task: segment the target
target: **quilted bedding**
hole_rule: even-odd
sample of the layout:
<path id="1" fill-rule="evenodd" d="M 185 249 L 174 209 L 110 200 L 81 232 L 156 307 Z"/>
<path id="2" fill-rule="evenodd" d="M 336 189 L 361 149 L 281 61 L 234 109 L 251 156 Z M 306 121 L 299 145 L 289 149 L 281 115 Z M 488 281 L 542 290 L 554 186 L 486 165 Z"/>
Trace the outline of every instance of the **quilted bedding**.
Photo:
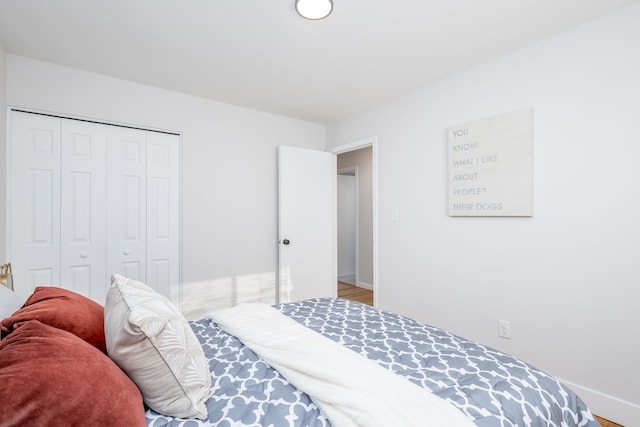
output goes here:
<path id="1" fill-rule="evenodd" d="M 531 366 L 508 355 L 396 314 L 381 311 L 369 306 L 345 300 L 323 298 L 275 306 L 285 315 L 438 395 L 458 408 L 479 426 L 599 426 L 581 399 L 555 379 Z M 147 423 L 152 426 L 330 426 L 329 422 L 307 395 L 298 390 L 237 339 L 225 332 L 209 319 L 190 323 L 202 344 L 209 363 L 212 379 L 212 394 L 207 403 L 210 419 L 206 421 L 174 419 L 147 410 Z"/>

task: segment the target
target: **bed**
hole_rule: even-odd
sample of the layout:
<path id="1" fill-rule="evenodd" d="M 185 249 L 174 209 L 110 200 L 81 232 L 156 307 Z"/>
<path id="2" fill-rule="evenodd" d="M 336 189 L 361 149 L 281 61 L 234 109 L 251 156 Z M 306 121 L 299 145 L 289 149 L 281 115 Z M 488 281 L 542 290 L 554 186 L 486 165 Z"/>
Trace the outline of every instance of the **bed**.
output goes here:
<path id="1" fill-rule="evenodd" d="M 120 283 L 135 286 L 129 297 L 119 294 L 118 301 L 132 296 L 147 301 L 149 294 L 155 303 L 146 305 L 143 318 L 168 309 L 178 325 L 185 325 L 189 332 L 180 331 L 180 346 L 190 348 L 179 356 L 181 361 L 195 356 L 198 367 L 186 373 L 196 384 L 180 384 L 181 392 L 192 386 L 189 406 L 197 411 L 188 417 L 169 415 L 173 410 L 156 403 L 158 397 L 166 403 L 165 391 L 176 386 L 172 383 L 158 384 L 158 377 L 171 377 L 171 374 L 150 373 L 151 384 L 136 371 L 149 364 L 152 356 L 141 357 L 140 365 L 133 368 L 121 360 L 110 336 L 114 323 L 109 317 L 123 318 L 123 314 L 109 308 L 109 297 L 104 310 L 105 342 L 101 350 L 99 341 L 88 345 L 104 355 L 104 363 L 114 361 L 141 392 L 133 397 L 105 396 L 110 404 L 100 408 L 114 424 L 123 415 L 113 402 L 126 401 L 136 418 L 127 425 L 146 425 L 155 427 L 238 426 L 295 426 L 390 425 L 383 416 L 396 420 L 391 425 L 558 426 L 599 426 L 581 399 L 556 379 L 514 357 L 405 317 L 344 299 L 320 298 L 271 306 L 246 304 L 241 317 L 253 317 L 262 312 L 268 317 L 254 319 L 252 329 L 231 321 L 235 312 L 213 314 L 201 320 L 186 322 L 168 302 L 147 289 L 137 282 L 119 277 Z M 4 341 L 15 334 L 3 319 L 4 340 L 0 343 L 0 361 L 6 361 Z M 308 369 L 311 378 L 325 382 L 320 387 L 302 380 L 299 373 Z M 144 351 L 126 347 L 124 359 L 131 360 Z M 132 328 L 119 320 L 117 335 Z M 337 354 L 356 364 L 357 368 L 333 356 L 334 345 Z M 0 365 L 0 380 L 13 384 Z M 435 407 L 420 407 L 422 400 L 433 399 Z M 194 335 L 198 349 L 182 336 Z M 393 377 L 389 383 L 378 380 L 377 374 Z M 2 399 L 11 405 L 13 397 L 3 395 Z M 272 341 L 280 341 L 281 348 L 272 348 Z M 283 322 L 284 327 L 270 325 L 271 321 Z M 95 415 L 85 409 L 84 420 Z M 336 388 L 333 376 L 346 390 Z M 132 411 L 131 406 L 143 408 L 142 399 L 146 404 L 144 409 Z M 55 425 L 50 416 L 43 425 Z M 362 395 L 353 394 L 358 387 L 363 388 Z M 299 352 L 291 357 L 286 349 Z M 377 393 L 379 401 L 369 399 Z M 413 411 L 413 417 L 401 418 Z M 346 379 L 353 372 L 355 379 Z M 439 414 L 438 404 L 445 411 Z M 153 333 L 147 330 L 145 339 Z M 12 424 L 0 419 L 0 424 Z M 450 422 L 447 417 L 455 411 Z M 131 341 L 130 334 L 123 341 Z"/>

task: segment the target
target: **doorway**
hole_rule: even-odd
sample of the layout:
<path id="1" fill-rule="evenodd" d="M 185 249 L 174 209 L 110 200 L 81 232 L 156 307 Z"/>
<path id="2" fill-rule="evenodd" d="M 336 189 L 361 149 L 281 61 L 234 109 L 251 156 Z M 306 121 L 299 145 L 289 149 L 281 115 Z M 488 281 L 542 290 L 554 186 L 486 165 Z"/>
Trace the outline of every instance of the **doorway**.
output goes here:
<path id="1" fill-rule="evenodd" d="M 376 252 L 374 235 L 376 230 L 375 205 L 376 201 L 375 182 L 375 138 L 333 149 L 337 156 L 337 240 L 337 253 L 338 257 L 337 278 L 338 296 L 372 305 L 377 304 L 376 285 Z"/>

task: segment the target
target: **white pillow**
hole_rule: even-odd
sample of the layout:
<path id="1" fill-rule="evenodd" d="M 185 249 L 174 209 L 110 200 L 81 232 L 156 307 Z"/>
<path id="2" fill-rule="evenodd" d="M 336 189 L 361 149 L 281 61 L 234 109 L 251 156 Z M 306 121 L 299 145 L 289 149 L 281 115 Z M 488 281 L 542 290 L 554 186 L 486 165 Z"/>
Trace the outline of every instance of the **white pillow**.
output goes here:
<path id="1" fill-rule="evenodd" d="M 121 367 L 136 384 L 141 391 L 144 401 L 151 409 L 162 414 L 176 417 L 206 419 L 208 414 L 205 404 L 210 392 L 211 379 L 207 361 L 200 343 L 184 317 L 168 299 L 144 284 L 116 274 L 112 276 L 112 280 L 105 306 L 105 336 L 108 355 Z"/>
<path id="2" fill-rule="evenodd" d="M 0 320 L 1 320 L 10 316 L 23 306 L 24 300 L 14 292 L 6 287 L 0 284 Z"/>

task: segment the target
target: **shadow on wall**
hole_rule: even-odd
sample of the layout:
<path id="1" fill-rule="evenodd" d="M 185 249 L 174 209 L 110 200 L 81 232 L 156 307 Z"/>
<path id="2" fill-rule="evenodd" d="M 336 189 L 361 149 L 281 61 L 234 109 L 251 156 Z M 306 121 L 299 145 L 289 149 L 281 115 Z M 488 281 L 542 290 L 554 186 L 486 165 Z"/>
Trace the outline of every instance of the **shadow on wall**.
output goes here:
<path id="1" fill-rule="evenodd" d="M 275 304 L 276 277 L 275 272 L 260 273 L 241 276 L 182 283 L 182 297 L 181 310 L 186 319 L 191 320 L 201 319 L 211 312 L 231 307 L 239 303 L 256 302 Z"/>

